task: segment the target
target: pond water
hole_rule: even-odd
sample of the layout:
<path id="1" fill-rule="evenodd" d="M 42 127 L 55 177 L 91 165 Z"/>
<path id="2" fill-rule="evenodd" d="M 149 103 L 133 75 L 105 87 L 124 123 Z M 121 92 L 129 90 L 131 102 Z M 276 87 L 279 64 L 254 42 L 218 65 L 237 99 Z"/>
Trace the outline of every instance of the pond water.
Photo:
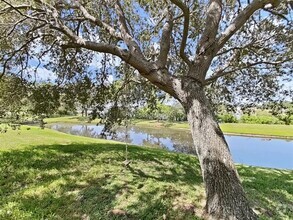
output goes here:
<path id="1" fill-rule="evenodd" d="M 293 140 L 263 138 L 236 136 L 231 136 L 225 135 L 227 141 L 229 145 L 233 158 L 236 163 L 263 167 L 287 169 L 293 169 Z M 190 132 L 187 130 L 182 130 L 166 128 L 152 128 L 132 126 L 127 129 L 127 136 L 125 128 L 117 128 L 115 135 L 110 135 L 103 138 L 131 143 L 137 145 L 144 145 L 158 147 L 173 151 L 196 154 L 192 146 L 192 140 Z M 104 126 L 88 125 L 56 124 L 50 126 L 52 129 L 71 134 L 96 138 L 101 138 L 100 134 Z"/>

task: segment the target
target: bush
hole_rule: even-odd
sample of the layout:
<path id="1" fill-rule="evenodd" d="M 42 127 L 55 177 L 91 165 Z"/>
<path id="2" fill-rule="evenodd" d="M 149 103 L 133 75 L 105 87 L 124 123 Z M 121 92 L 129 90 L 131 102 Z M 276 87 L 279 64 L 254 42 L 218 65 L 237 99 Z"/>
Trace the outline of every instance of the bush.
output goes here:
<path id="1" fill-rule="evenodd" d="M 224 114 L 222 115 L 218 115 L 218 121 L 222 123 L 236 123 L 238 122 L 237 118 L 233 115 L 231 114 Z"/>
<path id="2" fill-rule="evenodd" d="M 257 124 L 285 124 L 282 122 L 277 118 L 273 116 L 255 116 L 243 115 L 240 120 L 242 123 Z"/>

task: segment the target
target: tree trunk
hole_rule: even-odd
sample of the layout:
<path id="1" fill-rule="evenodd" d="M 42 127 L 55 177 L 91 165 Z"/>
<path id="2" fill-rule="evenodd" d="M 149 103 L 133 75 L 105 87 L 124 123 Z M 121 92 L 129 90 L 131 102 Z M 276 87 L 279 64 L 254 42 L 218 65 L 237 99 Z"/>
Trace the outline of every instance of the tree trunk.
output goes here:
<path id="1" fill-rule="evenodd" d="M 235 167 L 227 144 L 223 134 L 216 121 L 213 113 L 211 110 L 203 89 L 200 85 L 193 82 L 188 84 L 184 89 L 185 99 L 182 104 L 185 109 L 190 126 L 195 148 L 200 162 L 203 178 L 205 185 L 207 200 L 205 210 L 210 219 L 257 219 L 257 216 L 250 207 L 239 178 L 237 171 Z"/>

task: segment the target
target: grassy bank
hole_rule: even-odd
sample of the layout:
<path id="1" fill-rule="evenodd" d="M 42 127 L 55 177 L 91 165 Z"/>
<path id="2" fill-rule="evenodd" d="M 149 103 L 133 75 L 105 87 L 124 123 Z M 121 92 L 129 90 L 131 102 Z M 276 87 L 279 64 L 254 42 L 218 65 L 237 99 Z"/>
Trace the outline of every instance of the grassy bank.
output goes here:
<path id="1" fill-rule="evenodd" d="M 238 134 L 246 134 L 251 135 L 249 134 L 258 135 L 262 135 L 267 136 L 278 137 L 293 138 L 293 125 L 277 125 L 257 124 L 250 124 L 236 123 L 238 124 L 230 123 L 223 123 L 225 124 L 220 124 L 220 126 L 225 133 Z"/>
<path id="2" fill-rule="evenodd" d="M 31 128 L 23 126 L 21 131 L 10 131 L 0 136 L 0 219 L 132 219 L 163 219 L 163 215 L 168 219 L 200 219 L 205 198 L 198 160 L 193 156 L 168 152 L 163 150 L 133 146 L 129 147 L 128 157 L 131 161 L 129 168 L 122 165 L 125 158 L 125 147 L 123 143 L 68 135 L 47 129 Z M 267 169 L 238 165 L 237 167 L 246 191 L 253 207 L 260 215 L 262 219 L 293 219 L 293 197 L 293 172 L 286 170 Z"/>
<path id="3" fill-rule="evenodd" d="M 48 118 L 47 118 L 43 120 L 47 123 L 79 123 L 79 124 L 83 123 L 87 124 L 86 123 L 96 124 L 100 121 L 97 119 L 89 122 L 87 118 L 86 117 L 76 116 L 66 116 L 62 117 Z"/>
<path id="4" fill-rule="evenodd" d="M 274 137 L 293 138 L 293 125 L 277 125 L 259 124 L 255 124 L 233 123 L 221 123 L 220 126 L 224 133 L 230 134 L 249 135 L 256 135 L 263 136 Z M 134 124 L 138 126 L 159 127 L 166 127 L 176 129 L 189 129 L 189 125 L 185 122 L 174 123 L 172 122 L 159 122 L 155 120 L 136 120 L 135 119 Z"/>

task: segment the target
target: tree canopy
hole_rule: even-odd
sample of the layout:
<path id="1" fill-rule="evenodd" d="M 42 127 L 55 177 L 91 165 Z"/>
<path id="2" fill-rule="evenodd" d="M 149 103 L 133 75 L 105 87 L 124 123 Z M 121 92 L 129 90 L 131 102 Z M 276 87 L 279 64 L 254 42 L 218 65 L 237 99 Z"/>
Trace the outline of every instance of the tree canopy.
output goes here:
<path id="1" fill-rule="evenodd" d="M 22 5 L 17 1 L 1 0 L 1 64 L 2 74 L 9 70 L 19 74 L 32 77 L 37 72 L 36 68 L 47 68 L 59 76 L 60 83 L 64 80 L 69 80 L 88 70 L 93 63 L 95 51 L 114 55 L 132 66 L 153 83 L 165 91 L 174 95 L 174 89 L 163 85 L 177 78 L 186 77 L 199 81 L 204 85 L 213 84 L 213 89 L 222 84 L 221 91 L 227 93 L 233 90 L 233 97 L 241 95 L 251 102 L 270 97 L 280 85 L 280 81 L 290 80 L 292 76 L 292 27 L 292 23 L 289 2 L 283 1 L 254 1 L 249 5 L 244 1 L 211 1 L 209 4 L 205 1 L 123 1 L 123 3 L 115 1 L 22 1 Z M 206 66 L 200 72 L 195 67 L 201 63 L 206 63 L 201 59 L 208 59 Z M 116 59 L 108 55 L 107 59 L 103 60 L 104 64 L 111 65 L 111 60 Z M 201 57 L 204 52 L 213 53 L 211 57 Z M 160 70 L 156 77 L 151 73 Z"/>

